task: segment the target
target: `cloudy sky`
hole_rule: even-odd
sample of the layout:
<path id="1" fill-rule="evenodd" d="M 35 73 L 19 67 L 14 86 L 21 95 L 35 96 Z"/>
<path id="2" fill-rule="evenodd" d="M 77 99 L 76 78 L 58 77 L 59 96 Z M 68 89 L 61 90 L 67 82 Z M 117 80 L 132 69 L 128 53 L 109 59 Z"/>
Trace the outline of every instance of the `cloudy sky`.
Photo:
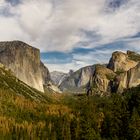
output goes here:
<path id="1" fill-rule="evenodd" d="M 128 50 L 132 50 L 140 52 L 140 0 L 0 0 L 0 41 L 20 40 L 40 49 L 41 51 L 41 57 L 42 61 L 46 64 L 50 71 L 56 70 L 61 71 L 67 72 L 71 69 L 76 70 L 83 66 L 90 65 L 97 63 L 106 63 L 108 60 L 112 52 L 118 50 L 124 51 Z"/>

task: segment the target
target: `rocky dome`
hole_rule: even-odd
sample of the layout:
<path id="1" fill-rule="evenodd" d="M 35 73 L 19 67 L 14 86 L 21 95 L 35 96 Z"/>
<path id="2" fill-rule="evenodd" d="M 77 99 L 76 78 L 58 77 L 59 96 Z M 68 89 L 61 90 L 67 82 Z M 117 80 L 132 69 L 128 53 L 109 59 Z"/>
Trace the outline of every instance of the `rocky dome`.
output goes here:
<path id="1" fill-rule="evenodd" d="M 137 64 L 137 62 L 133 60 L 128 56 L 130 55 L 122 52 L 117 51 L 113 53 L 111 58 L 107 67 L 115 72 L 122 72 L 127 71 L 132 68 L 136 66 Z"/>

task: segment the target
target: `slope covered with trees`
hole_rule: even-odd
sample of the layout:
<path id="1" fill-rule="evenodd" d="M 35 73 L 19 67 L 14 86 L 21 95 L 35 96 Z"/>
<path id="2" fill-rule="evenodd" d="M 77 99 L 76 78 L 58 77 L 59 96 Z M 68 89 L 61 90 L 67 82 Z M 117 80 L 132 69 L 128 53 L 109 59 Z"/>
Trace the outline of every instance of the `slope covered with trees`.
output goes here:
<path id="1" fill-rule="evenodd" d="M 79 96 L 59 94 L 55 94 L 47 93 L 49 94 L 42 93 L 30 87 L 12 75 L 12 72 L 1 65 L 0 68 L 0 139 L 3 140 L 139 140 L 140 138 L 140 86 L 134 88 L 128 89 L 121 95 L 115 93 L 110 96 L 105 96 L 101 97 L 97 95 L 92 96 L 88 97 L 85 95 Z"/>
<path id="2" fill-rule="evenodd" d="M 30 98 L 30 96 L 25 96 L 25 94 L 21 94 L 26 88 L 23 91 L 21 86 L 18 91 L 11 90 L 11 87 L 3 88 L 5 86 L 1 86 L 0 89 L 0 139 L 17 140 L 23 139 L 24 140 L 59 140 L 110 140 L 125 140 L 139 140 L 140 138 L 140 86 L 129 90 L 125 91 L 123 95 L 113 94 L 112 96 L 108 97 L 90 96 L 92 97 L 83 96 L 59 95 L 57 99 L 53 97 L 54 95 L 48 96 L 42 95 L 45 100 L 44 101 L 38 100 L 35 98 Z M 14 82 L 15 86 L 19 86 L 19 83 Z M 36 92 L 37 96 L 40 94 Z M 0 84 L 2 85 L 2 79 Z"/>

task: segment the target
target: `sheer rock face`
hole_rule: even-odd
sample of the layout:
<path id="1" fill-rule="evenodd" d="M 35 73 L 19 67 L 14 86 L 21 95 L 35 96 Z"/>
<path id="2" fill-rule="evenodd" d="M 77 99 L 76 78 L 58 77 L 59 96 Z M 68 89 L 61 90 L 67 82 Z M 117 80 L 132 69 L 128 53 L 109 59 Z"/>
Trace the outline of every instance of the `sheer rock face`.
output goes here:
<path id="1" fill-rule="evenodd" d="M 94 89 L 95 93 L 100 93 L 98 94 L 105 93 L 115 93 L 117 92 L 122 93 L 124 90 L 125 89 L 129 88 L 134 87 L 140 84 L 140 54 L 130 51 L 127 51 L 127 53 L 119 52 L 118 51 L 113 53 L 108 65 L 95 65 L 82 68 L 79 70 L 75 72 L 73 72 L 67 77 L 66 77 L 60 85 L 61 86 L 59 86 L 62 91 L 70 91 L 76 93 L 75 91 L 81 92 L 86 86 L 90 84 L 91 88 Z"/>
<path id="2" fill-rule="evenodd" d="M 41 62 L 40 61 L 40 53 L 39 49 L 34 48 L 30 46 L 25 43 L 18 41 L 14 41 L 10 42 L 0 42 L 0 63 L 4 64 L 7 68 L 11 69 L 15 76 L 30 86 L 37 89 L 41 91 L 44 91 L 43 86 L 45 80 L 44 79 L 44 75 L 49 75 L 47 68 L 43 67 Z M 43 74 L 42 76 L 42 72 L 43 70 Z"/>
<path id="3" fill-rule="evenodd" d="M 82 89 L 82 87 L 86 86 L 89 82 L 93 74 L 95 69 L 94 64 L 93 66 L 89 66 L 82 68 L 75 72 L 74 72 L 65 79 L 60 85 L 60 89 L 63 91 L 68 91 L 66 90 L 71 91 L 76 91 L 74 90 L 81 91 Z"/>
<path id="4" fill-rule="evenodd" d="M 54 71 L 50 73 L 52 82 L 56 85 L 59 86 L 65 79 L 66 78 L 70 75 L 69 74 L 61 72 L 55 71 Z"/>
<path id="5" fill-rule="evenodd" d="M 128 71 L 128 86 L 129 88 L 138 86 L 140 83 L 140 64 L 139 62 L 137 66 L 133 68 Z"/>
<path id="6" fill-rule="evenodd" d="M 127 51 L 127 53 L 126 54 L 122 52 L 118 52 L 118 51 L 113 53 L 111 58 L 107 67 L 112 70 L 116 73 L 116 77 L 114 79 L 113 84 L 111 88 L 114 88 L 115 86 L 115 91 L 113 92 L 117 92 L 122 93 L 124 89 L 125 89 L 129 88 L 134 87 L 140 84 L 139 78 L 138 74 L 136 74 L 138 70 L 138 64 L 140 59 L 140 55 L 136 53 L 131 51 Z"/>
<path id="7" fill-rule="evenodd" d="M 105 92 L 115 92 L 122 93 L 124 90 L 125 89 L 138 86 L 140 83 L 140 55 L 136 53 L 128 50 L 126 54 L 122 52 L 114 52 L 107 67 L 109 68 L 104 67 L 101 65 L 97 65 L 92 80 L 92 84 L 96 89 L 96 91 Z"/>
<path id="8" fill-rule="evenodd" d="M 138 63 L 137 66 L 136 66 L 128 71 L 121 74 L 117 77 L 118 81 L 118 86 L 119 84 L 118 88 L 118 92 L 121 93 L 122 93 L 124 89 L 135 87 L 139 85 L 140 83 L 140 63 Z"/>
<path id="9" fill-rule="evenodd" d="M 111 81 L 113 81 L 116 75 L 113 71 L 109 69 L 102 65 L 96 65 L 95 72 L 94 74 L 91 82 L 93 87 L 95 88 L 97 92 L 111 92 Z"/>
<path id="10" fill-rule="evenodd" d="M 44 85 L 48 84 L 50 80 L 51 80 L 49 71 L 47 67 L 40 61 L 40 67 L 43 81 L 43 85 Z"/>
<path id="11" fill-rule="evenodd" d="M 119 51 L 113 53 L 108 65 L 108 68 L 114 71 L 115 72 L 123 72 L 127 71 L 132 68 L 136 66 L 138 64 L 135 60 L 134 62 L 130 57 L 129 59 L 129 53 L 126 54 L 122 52 L 117 52 Z"/>

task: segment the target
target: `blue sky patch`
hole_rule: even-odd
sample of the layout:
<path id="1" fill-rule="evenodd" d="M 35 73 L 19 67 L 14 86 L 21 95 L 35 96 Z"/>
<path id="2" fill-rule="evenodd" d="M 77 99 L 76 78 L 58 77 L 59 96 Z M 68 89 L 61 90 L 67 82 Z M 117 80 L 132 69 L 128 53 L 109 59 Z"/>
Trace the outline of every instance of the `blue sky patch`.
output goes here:
<path id="1" fill-rule="evenodd" d="M 117 51 L 126 51 L 129 49 L 126 46 L 128 42 L 129 41 L 118 41 L 111 43 L 95 47 L 96 48 L 79 48 L 81 47 L 73 49 L 72 51 L 68 53 L 60 52 L 55 52 L 41 53 L 41 59 L 45 62 L 49 64 L 63 64 L 70 63 L 74 60 L 83 62 L 87 60 L 82 60 L 82 58 L 78 59 L 76 59 L 72 56 L 76 55 L 74 56 L 78 55 L 85 56 L 87 55 L 88 57 L 88 54 L 92 54 L 92 52 L 94 56 L 93 57 L 93 62 L 91 57 L 91 63 L 92 61 L 91 65 L 98 62 L 98 61 L 95 61 L 95 55 L 97 59 L 98 60 L 100 60 L 104 62 L 105 60 L 107 64 L 107 62 L 111 56 L 112 52 Z M 131 47 L 130 49 L 133 51 L 135 51 L 135 48 Z M 103 61 L 102 59 L 102 58 L 106 58 Z"/>
<path id="2" fill-rule="evenodd" d="M 49 52 L 47 53 L 41 53 L 41 58 L 42 60 L 47 62 L 48 63 L 57 64 L 62 63 L 60 64 L 66 63 L 70 63 L 72 60 L 72 54 L 70 53 L 54 52 Z"/>

